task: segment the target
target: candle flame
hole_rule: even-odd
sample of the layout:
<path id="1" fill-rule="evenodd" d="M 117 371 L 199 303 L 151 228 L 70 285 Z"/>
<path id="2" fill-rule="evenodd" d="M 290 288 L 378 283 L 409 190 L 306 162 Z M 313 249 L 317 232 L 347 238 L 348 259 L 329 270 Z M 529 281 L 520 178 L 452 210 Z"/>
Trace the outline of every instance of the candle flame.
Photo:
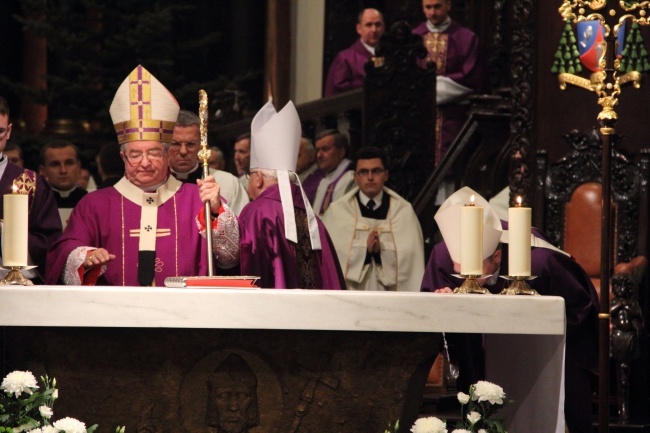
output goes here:
<path id="1" fill-rule="evenodd" d="M 14 182 L 12 185 L 12 193 L 14 194 L 18 193 L 18 187 Z"/>
<path id="2" fill-rule="evenodd" d="M 522 198 L 521 196 L 517 196 L 516 199 L 516 206 L 519 207 L 522 205 Z"/>
<path id="3" fill-rule="evenodd" d="M 475 200 L 475 196 L 473 195 L 471 195 L 470 198 L 470 203 L 473 204 L 474 204 Z"/>

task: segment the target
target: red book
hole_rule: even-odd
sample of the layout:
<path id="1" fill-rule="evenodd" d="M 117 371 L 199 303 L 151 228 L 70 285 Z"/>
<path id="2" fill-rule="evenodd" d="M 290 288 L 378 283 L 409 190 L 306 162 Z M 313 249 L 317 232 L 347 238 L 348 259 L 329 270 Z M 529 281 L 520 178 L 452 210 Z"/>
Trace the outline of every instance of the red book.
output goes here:
<path id="1" fill-rule="evenodd" d="M 260 277 L 252 276 L 196 276 L 194 277 L 167 277 L 165 280 L 165 286 L 172 288 L 198 287 L 213 288 L 241 288 L 248 289 L 259 288 L 254 284 Z"/>

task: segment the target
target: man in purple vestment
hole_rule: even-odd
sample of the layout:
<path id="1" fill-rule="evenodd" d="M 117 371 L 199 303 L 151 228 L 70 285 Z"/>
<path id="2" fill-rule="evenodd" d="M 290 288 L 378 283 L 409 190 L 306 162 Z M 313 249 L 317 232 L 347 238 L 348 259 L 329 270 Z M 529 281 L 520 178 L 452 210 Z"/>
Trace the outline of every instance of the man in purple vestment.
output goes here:
<path id="1" fill-rule="evenodd" d="M 345 289 L 345 281 L 331 240 L 323 224 L 315 215 L 301 187 L 297 183 L 295 171 L 300 139 L 300 121 L 294 105 L 290 101 L 278 114 L 270 101 L 254 117 L 251 125 L 252 137 L 250 174 L 248 192 L 253 201 L 246 206 L 240 215 L 241 247 L 241 274 L 261 277 L 257 285 L 266 288 Z"/>
<path id="2" fill-rule="evenodd" d="M 51 187 L 36 173 L 9 162 L 4 152 L 5 147 L 11 135 L 12 125 L 9 121 L 10 111 L 6 100 L 0 96 L 0 191 L 2 195 L 11 193 L 13 185 L 17 186 L 20 192 L 28 194 L 28 253 L 31 263 L 38 267 L 25 272 L 26 277 L 42 282 L 40 275 L 44 275 L 46 270 L 45 265 L 46 254 L 48 249 L 61 234 L 61 223 L 58 213 L 56 202 Z M 4 207 L 3 200 L 0 200 L 0 219 L 4 214 Z"/>
<path id="3" fill-rule="evenodd" d="M 331 96 L 346 91 L 362 87 L 365 74 L 364 66 L 374 55 L 376 47 L 384 31 L 384 24 L 383 15 L 377 9 L 364 9 L 359 15 L 356 30 L 360 37 L 356 42 L 346 49 L 338 53 L 331 65 L 327 76 L 324 94 L 325 97 Z"/>
<path id="4" fill-rule="evenodd" d="M 347 137 L 337 130 L 332 129 L 324 130 L 317 134 L 316 139 L 317 162 L 320 170 L 324 173 L 317 187 L 312 204 L 315 211 L 319 215 L 323 215 L 326 211 L 331 203 L 341 197 L 355 186 L 353 164 L 351 160 L 347 158 L 348 142 Z"/>
<path id="5" fill-rule="evenodd" d="M 413 33 L 422 37 L 424 45 L 429 53 L 427 60 L 436 63 L 437 80 L 436 85 L 437 89 L 436 142 L 436 164 L 438 164 L 459 132 L 467 117 L 470 108 L 468 97 L 471 93 L 482 91 L 483 71 L 480 62 L 478 39 L 473 32 L 461 26 L 450 18 L 448 14 L 451 8 L 451 0 L 422 0 L 423 11 L 427 20 L 414 29 Z"/>
<path id="6" fill-rule="evenodd" d="M 170 175 L 168 150 L 179 109 L 177 102 L 162 84 L 142 66 L 138 66 L 120 86 L 110 108 L 110 112 L 121 146 L 120 153 L 125 165 L 125 176 L 113 186 L 90 193 L 81 200 L 74 209 L 64 235 L 53 245 L 48 255 L 48 271 L 46 282 L 51 285 L 56 283 L 93 285 L 97 282 L 110 285 L 134 286 L 163 285 L 166 277 L 206 275 L 208 267 L 207 245 L 201 234 L 209 224 L 213 232 L 213 254 L 218 267 L 227 268 L 235 266 L 239 259 L 239 238 L 236 218 L 230 209 L 220 201 L 219 186 L 210 175 L 196 184 L 182 183 Z M 206 202 L 210 203 L 211 223 L 206 223 L 204 208 Z"/>
<path id="7" fill-rule="evenodd" d="M 531 275 L 537 277 L 527 283 L 541 295 L 560 296 L 565 299 L 567 324 L 565 376 L 565 417 L 570 432 L 591 432 L 591 385 L 598 362 L 598 318 L 599 304 L 598 297 L 590 279 L 580 265 L 567 254 L 549 245 L 537 230 L 533 229 L 533 240 L 531 252 Z M 426 266 L 421 288 L 425 292 L 449 292 L 462 283 L 462 279 L 452 276 L 459 273 L 458 246 L 460 242 L 459 219 L 454 218 L 458 224 L 450 224 L 435 214 L 445 240 L 434 247 Z M 469 188 L 464 188 L 450 196 L 439 212 L 468 202 L 469 195 L 475 194 L 477 203 L 485 208 L 484 230 L 492 230 L 500 225 L 503 232 L 500 237 L 495 237 L 497 243 L 484 240 L 485 250 L 493 251 L 484 261 L 484 275 L 492 275 L 482 284 L 492 293 L 499 293 L 507 281 L 497 276 L 508 276 L 508 243 L 498 244 L 508 228 L 508 223 L 499 220 L 497 215 L 485 200 Z M 458 381 L 459 387 L 464 388 L 477 381 L 485 378 L 484 357 L 481 334 L 447 334 L 452 361 L 458 362 L 460 370 Z M 457 250 L 453 255 L 450 250 Z"/>

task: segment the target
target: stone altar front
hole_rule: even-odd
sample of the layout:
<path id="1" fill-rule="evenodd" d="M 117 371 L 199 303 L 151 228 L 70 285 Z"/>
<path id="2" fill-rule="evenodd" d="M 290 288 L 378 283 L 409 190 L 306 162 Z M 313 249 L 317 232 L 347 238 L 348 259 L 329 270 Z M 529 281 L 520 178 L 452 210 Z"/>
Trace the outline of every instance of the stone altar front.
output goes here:
<path id="1" fill-rule="evenodd" d="M 417 416 L 427 373 L 439 346 L 439 332 L 483 332 L 487 335 L 488 379 L 502 385 L 514 402 L 509 409 L 511 431 L 563 432 L 563 423 L 564 301 L 557 297 L 456 296 L 420 293 L 275 290 L 193 289 L 36 286 L 32 288 L 0 288 L 0 325 L 4 326 L 4 373 L 18 368 L 57 378 L 61 395 L 54 412 L 100 425 L 98 432 L 111 432 L 116 425 L 125 425 L 130 432 L 218 432 L 218 418 L 228 419 L 233 431 L 268 432 L 383 432 L 387 423 L 400 419 L 405 432 Z M 221 393 L 220 382 L 236 376 L 251 391 Z M 237 430 L 240 417 L 248 429 Z M 540 426 L 530 426 L 531 414 Z"/>

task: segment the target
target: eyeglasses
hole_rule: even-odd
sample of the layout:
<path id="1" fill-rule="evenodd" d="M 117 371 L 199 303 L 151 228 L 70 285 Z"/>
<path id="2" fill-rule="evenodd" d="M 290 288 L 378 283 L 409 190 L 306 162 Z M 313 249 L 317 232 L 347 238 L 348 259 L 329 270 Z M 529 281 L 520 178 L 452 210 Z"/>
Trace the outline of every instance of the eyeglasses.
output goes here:
<path id="1" fill-rule="evenodd" d="M 358 170 L 355 174 L 358 176 L 363 177 L 368 176 L 371 172 L 373 176 L 376 176 L 381 174 L 386 171 L 384 168 L 380 168 L 378 167 L 370 170 L 366 169 L 362 169 Z"/>
<path id="2" fill-rule="evenodd" d="M 149 161 L 157 161 L 162 159 L 165 153 L 162 149 L 150 149 L 143 153 L 143 152 L 134 151 L 124 155 L 131 164 L 136 164 L 140 163 L 143 159 L 145 155 Z"/>

